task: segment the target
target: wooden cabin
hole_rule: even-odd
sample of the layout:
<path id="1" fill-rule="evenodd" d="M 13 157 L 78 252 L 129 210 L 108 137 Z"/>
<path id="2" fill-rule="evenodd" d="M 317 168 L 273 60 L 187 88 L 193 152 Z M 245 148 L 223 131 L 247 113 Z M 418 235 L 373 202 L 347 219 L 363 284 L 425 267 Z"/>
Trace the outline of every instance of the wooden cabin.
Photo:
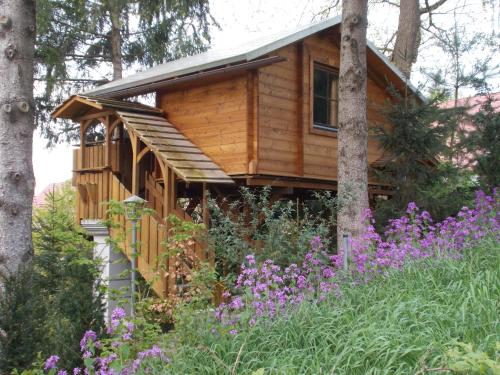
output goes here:
<path id="1" fill-rule="evenodd" d="M 206 196 L 232 196 L 240 186 L 273 186 L 277 194 L 300 197 L 309 189 L 336 189 L 337 161 L 338 74 L 340 60 L 340 18 L 336 17 L 292 31 L 246 43 L 236 48 L 218 49 L 163 64 L 71 97 L 55 110 L 54 117 L 74 120 L 80 123 L 80 147 L 74 151 L 74 182 L 78 192 L 77 220 L 102 220 L 107 213 L 102 203 L 111 199 L 122 200 L 133 193 L 145 198 L 157 214 L 142 220 L 139 269 L 146 279 L 152 279 L 155 273 L 160 246 L 166 235 L 164 217 L 173 214 L 190 221 L 194 212 L 203 212 L 201 216 L 207 223 Z M 389 97 L 387 90 L 389 84 L 404 93 L 419 95 L 397 69 L 370 44 L 367 48 L 368 83 L 368 119 L 370 126 L 382 125 L 390 127 L 380 112 Z M 175 259 L 168 259 L 169 275 L 154 283 L 155 292 L 164 296 L 176 292 Z M 387 158 L 375 139 L 370 138 L 368 156 L 370 165 L 381 165 Z M 384 183 L 370 178 L 370 194 L 387 194 L 391 191 Z M 155 93 L 156 104 L 152 106 L 137 103 L 126 98 Z M 196 245 L 193 250 L 201 259 L 206 257 L 203 247 Z"/>

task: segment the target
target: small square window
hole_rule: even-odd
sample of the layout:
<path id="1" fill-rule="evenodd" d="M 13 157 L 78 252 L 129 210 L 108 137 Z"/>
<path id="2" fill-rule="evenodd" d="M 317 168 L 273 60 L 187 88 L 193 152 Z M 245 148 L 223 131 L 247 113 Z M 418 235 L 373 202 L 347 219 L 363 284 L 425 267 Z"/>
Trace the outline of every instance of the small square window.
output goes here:
<path id="1" fill-rule="evenodd" d="M 320 65 L 314 65 L 313 90 L 313 124 L 315 128 L 336 131 L 338 124 L 338 72 L 332 68 L 327 67 Z"/>

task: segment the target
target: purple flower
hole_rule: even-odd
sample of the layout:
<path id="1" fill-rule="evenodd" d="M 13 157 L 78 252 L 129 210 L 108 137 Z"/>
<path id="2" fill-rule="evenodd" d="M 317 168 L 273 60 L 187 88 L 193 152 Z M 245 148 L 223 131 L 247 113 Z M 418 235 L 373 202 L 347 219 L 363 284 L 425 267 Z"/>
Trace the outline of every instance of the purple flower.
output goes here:
<path id="1" fill-rule="evenodd" d="M 235 329 L 233 329 L 228 332 L 232 335 L 237 335 L 238 331 Z"/>
<path id="2" fill-rule="evenodd" d="M 56 355 L 52 355 L 46 360 L 44 368 L 46 371 L 56 368 L 57 362 L 59 361 L 60 357 Z"/>
<path id="3" fill-rule="evenodd" d="M 85 351 L 89 343 L 93 343 L 96 342 L 97 336 L 95 332 L 91 330 L 87 330 L 82 338 L 80 342 L 80 345 L 81 351 Z"/>

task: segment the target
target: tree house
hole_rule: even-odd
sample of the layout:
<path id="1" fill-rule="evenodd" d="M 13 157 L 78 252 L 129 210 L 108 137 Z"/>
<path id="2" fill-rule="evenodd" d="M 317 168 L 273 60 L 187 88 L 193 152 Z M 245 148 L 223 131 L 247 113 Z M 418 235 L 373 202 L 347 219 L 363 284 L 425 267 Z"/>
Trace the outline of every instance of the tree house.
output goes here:
<path id="1" fill-rule="evenodd" d="M 157 214 L 143 219 L 141 227 L 141 248 L 138 263 L 139 270 L 148 281 L 153 279 L 162 242 L 165 238 L 165 217 L 172 214 L 189 221 L 196 207 L 201 207 L 202 217 L 207 221 L 206 196 L 233 195 L 240 186 L 273 186 L 278 194 L 301 197 L 309 190 L 336 190 L 337 160 L 338 70 L 340 62 L 340 18 L 336 17 L 292 31 L 266 37 L 234 48 L 213 49 L 201 54 L 166 63 L 71 97 L 55 110 L 54 117 L 74 120 L 80 123 L 80 147 L 74 151 L 74 182 L 78 192 L 78 221 L 99 220 L 106 216 L 102 203 L 112 199 L 120 201 L 133 194 L 144 197 Z M 382 125 L 390 128 L 381 111 L 390 97 L 386 87 L 391 85 L 405 95 L 420 95 L 399 71 L 369 43 L 367 49 L 368 82 L 367 87 L 367 115 L 370 126 Z M 163 297 L 176 292 L 175 259 L 168 259 L 169 275 L 154 282 L 154 290 Z M 389 158 L 374 138 L 370 136 L 368 156 L 370 166 L 382 165 Z M 390 186 L 370 177 L 370 194 L 390 194 Z M 155 93 L 156 105 L 150 106 L 132 101 L 126 98 Z M 202 259 L 207 257 L 200 245 L 193 245 L 193 251 Z"/>

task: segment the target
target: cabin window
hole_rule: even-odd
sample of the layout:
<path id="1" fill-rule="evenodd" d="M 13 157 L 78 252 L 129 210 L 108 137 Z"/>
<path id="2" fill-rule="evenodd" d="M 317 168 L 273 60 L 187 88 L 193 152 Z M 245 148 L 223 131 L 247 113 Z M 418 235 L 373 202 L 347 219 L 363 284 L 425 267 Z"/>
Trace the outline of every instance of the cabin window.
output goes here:
<path id="1" fill-rule="evenodd" d="M 337 131 L 338 121 L 338 71 L 332 68 L 331 68 L 317 64 L 314 65 L 313 102 L 313 123 L 315 128 L 333 131 Z"/>

